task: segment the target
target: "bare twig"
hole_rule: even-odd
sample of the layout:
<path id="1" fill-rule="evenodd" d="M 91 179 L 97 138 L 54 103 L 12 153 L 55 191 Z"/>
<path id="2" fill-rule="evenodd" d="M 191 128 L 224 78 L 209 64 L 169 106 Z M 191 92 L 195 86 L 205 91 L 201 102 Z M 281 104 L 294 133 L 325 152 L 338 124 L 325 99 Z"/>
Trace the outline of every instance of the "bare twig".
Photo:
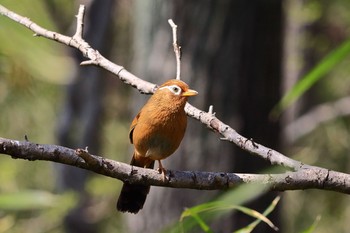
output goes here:
<path id="1" fill-rule="evenodd" d="M 213 110 L 213 105 L 210 105 L 209 108 L 208 113 L 214 116 L 215 116 L 215 112 Z"/>
<path id="2" fill-rule="evenodd" d="M 75 35 L 73 37 L 82 39 L 83 37 L 83 33 L 84 23 L 83 21 L 85 13 L 85 7 L 84 5 L 80 5 L 77 17 L 77 26 Z"/>
<path id="3" fill-rule="evenodd" d="M 178 45 L 177 40 L 177 26 L 173 21 L 172 19 L 169 19 L 168 22 L 172 28 L 173 40 L 173 44 L 176 60 L 176 79 L 180 80 L 181 78 L 181 46 Z"/>
<path id="4" fill-rule="evenodd" d="M 279 165 L 294 171 L 281 174 L 271 175 L 238 174 L 228 173 L 186 172 L 171 171 L 169 182 L 163 182 L 163 177 L 153 170 L 138 168 L 139 172 L 137 174 L 133 174 L 129 165 L 98 157 L 90 157 L 87 151 L 80 151 L 81 157 L 77 156 L 76 151 L 66 148 L 55 146 L 34 144 L 27 142 L 22 142 L 5 139 L 0 139 L 0 153 L 8 154 L 16 158 L 21 158 L 31 160 L 48 160 L 80 167 L 108 176 L 130 182 L 171 187 L 205 189 L 214 189 L 233 186 L 240 183 L 256 182 L 271 185 L 270 189 L 277 190 L 283 190 L 317 188 L 331 190 L 346 193 L 350 193 L 350 175 L 304 164 L 298 161 L 291 159 L 276 151 L 266 147 L 258 143 L 239 134 L 235 130 L 218 119 L 211 111 L 207 112 L 198 109 L 187 103 L 185 109 L 187 114 L 191 117 L 198 120 L 212 130 L 219 133 L 223 139 L 235 144 L 241 148 L 268 161 L 272 164 Z M 89 60 L 82 63 L 84 65 L 94 65 L 99 66 L 111 72 L 119 77 L 121 81 L 134 87 L 143 93 L 153 93 L 157 87 L 157 85 L 147 82 L 135 76 L 122 67 L 113 63 L 104 57 L 81 38 L 78 38 L 82 31 L 82 22 L 78 24 L 77 31 L 73 37 L 64 36 L 56 32 L 49 31 L 37 25 L 29 19 L 12 12 L 0 5 L 0 14 L 1 14 L 27 27 L 37 35 L 62 43 L 77 49 Z M 83 17 L 83 7 L 81 6 L 79 11 L 78 18 Z M 180 59 L 180 50 L 177 58 Z M 101 162 L 96 162 L 97 158 Z M 181 76 L 178 72 L 177 76 Z"/>

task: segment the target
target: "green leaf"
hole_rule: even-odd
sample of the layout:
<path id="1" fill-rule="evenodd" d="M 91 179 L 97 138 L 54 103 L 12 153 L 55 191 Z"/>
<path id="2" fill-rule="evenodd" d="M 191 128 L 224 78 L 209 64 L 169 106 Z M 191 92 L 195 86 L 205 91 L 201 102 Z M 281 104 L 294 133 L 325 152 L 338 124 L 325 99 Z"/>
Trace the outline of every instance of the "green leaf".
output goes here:
<path id="1" fill-rule="evenodd" d="M 278 228 L 268 219 L 265 216 L 269 215 L 275 208 L 280 199 L 280 198 L 278 195 L 272 202 L 269 206 L 263 213 L 262 216 L 264 217 L 256 216 L 257 220 L 256 220 L 247 226 L 238 230 L 234 232 L 237 233 L 248 233 L 252 232 L 257 225 L 262 221 L 263 221 L 276 231 L 278 231 Z M 253 217 L 255 217 L 254 215 Z"/>
<path id="2" fill-rule="evenodd" d="M 247 185 L 242 185 L 234 189 L 228 191 L 219 196 L 215 201 L 204 203 L 185 210 L 180 217 L 179 222 L 168 228 L 162 232 L 191 232 L 198 225 L 203 231 L 208 232 L 213 232 L 208 225 L 208 222 L 217 218 L 233 210 L 243 211 L 247 211 L 251 215 L 260 217 L 259 213 L 253 213 L 253 210 L 249 211 L 250 209 L 239 206 L 244 203 L 248 202 L 256 198 L 264 193 L 266 189 L 266 186 L 258 184 L 245 184 Z"/>
<path id="3" fill-rule="evenodd" d="M 271 117 L 275 118 L 279 116 L 279 115 L 299 98 L 311 87 L 328 73 L 350 53 L 350 40 L 348 40 L 343 43 L 337 48 L 330 53 L 323 59 L 310 71 L 295 84 L 292 89 L 287 92 L 280 101 L 274 108 L 271 113 Z"/>
<path id="4" fill-rule="evenodd" d="M 322 216 L 318 215 L 313 223 L 310 227 L 303 231 L 301 232 L 304 233 L 310 233 L 314 232 L 315 229 L 321 219 L 321 217 Z"/>
<path id="5" fill-rule="evenodd" d="M 205 222 L 199 215 L 195 213 L 190 210 L 189 209 L 188 214 L 193 217 L 204 232 L 209 233 L 213 233 L 213 232 L 210 228 Z"/>
<path id="6" fill-rule="evenodd" d="M 252 209 L 246 207 L 234 205 L 230 205 L 229 203 L 221 201 L 217 201 L 209 202 L 190 208 L 186 209 L 182 214 L 180 218 L 180 223 L 187 217 L 192 217 L 198 224 L 204 232 L 213 232 L 210 228 L 205 222 L 199 215 L 201 213 L 205 213 L 213 211 L 217 212 L 224 211 L 233 210 L 237 210 L 257 219 L 257 220 L 245 228 L 244 228 L 236 232 L 251 232 L 256 226 L 256 225 L 262 221 L 269 225 L 273 229 L 277 231 L 279 229 L 265 216 L 272 212 L 275 207 L 280 199 L 279 197 L 276 197 L 270 205 L 263 214 L 260 213 Z"/>
<path id="7" fill-rule="evenodd" d="M 237 206 L 255 199 L 264 193 L 266 189 L 266 186 L 261 184 L 244 184 L 246 185 L 241 185 L 222 194 L 214 201 L 201 204 L 185 210 L 182 214 L 179 221 L 169 226 L 162 230 L 162 232 L 170 233 L 181 232 L 191 232 L 198 224 L 198 219 L 195 220 L 193 216 L 200 214 L 200 219 L 206 222 L 207 226 L 207 222 L 218 218 L 224 214 L 229 212 L 233 206 Z"/>

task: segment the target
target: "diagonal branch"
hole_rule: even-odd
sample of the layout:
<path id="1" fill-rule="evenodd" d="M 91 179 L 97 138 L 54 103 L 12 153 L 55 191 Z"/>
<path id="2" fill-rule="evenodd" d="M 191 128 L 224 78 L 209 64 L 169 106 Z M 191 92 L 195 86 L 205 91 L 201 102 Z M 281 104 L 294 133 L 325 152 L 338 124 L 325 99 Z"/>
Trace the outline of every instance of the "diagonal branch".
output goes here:
<path id="1" fill-rule="evenodd" d="M 128 71 L 123 67 L 113 63 L 101 55 L 98 51 L 94 49 L 85 41 L 77 36 L 70 37 L 54 32 L 48 30 L 41 27 L 29 19 L 12 12 L 0 5 L 0 13 L 32 30 L 36 36 L 41 36 L 51 40 L 53 40 L 77 49 L 89 60 L 82 63 L 82 65 L 95 65 L 103 68 L 118 76 L 121 81 L 138 89 L 142 93 L 151 94 L 156 90 L 157 86 L 156 84 L 152 84 L 137 77 Z M 185 110 L 189 116 L 199 121 L 213 131 L 220 133 L 223 139 L 235 144 L 243 149 L 266 160 L 270 161 L 271 164 L 280 165 L 295 171 L 305 166 L 300 162 L 291 159 L 272 149 L 263 146 L 239 134 L 232 128 L 221 121 L 212 114 L 198 109 L 188 103 L 187 104 Z M 84 7 L 82 4 L 78 12 L 81 12 Z M 79 22 L 77 30 L 82 30 Z M 79 31 L 75 35 L 81 34 Z M 83 13 L 78 14 L 83 16 Z"/>
<path id="2" fill-rule="evenodd" d="M 126 164 L 94 156 L 82 150 L 76 151 L 67 148 L 51 145 L 40 145 L 27 142 L 22 142 L 6 139 L 0 139 L 0 153 L 8 154 L 15 158 L 19 158 L 31 160 L 48 160 L 74 166 L 93 171 L 97 173 L 134 183 L 145 183 L 152 185 L 182 188 L 209 189 L 227 188 L 242 183 L 249 183 L 254 182 L 266 184 L 273 190 L 286 190 L 315 188 L 331 190 L 350 194 L 350 175 L 304 164 L 288 157 L 274 150 L 259 144 L 241 135 L 228 125 L 218 119 L 211 111 L 205 112 L 187 103 L 185 109 L 187 114 L 200 122 L 211 130 L 220 134 L 222 139 L 235 144 L 241 148 L 268 161 L 272 164 L 279 165 L 294 171 L 282 174 L 268 175 L 221 173 L 202 172 L 170 171 L 170 181 L 164 183 L 162 177 L 155 171 L 147 169 L 138 168 L 136 173 L 134 168 Z M 82 62 L 82 65 L 95 65 L 103 68 L 118 76 L 121 81 L 136 88 L 142 93 L 152 94 L 158 86 L 138 78 L 123 67 L 113 63 L 101 55 L 98 51 L 94 49 L 82 38 L 84 6 L 80 6 L 78 17 L 77 31 L 73 37 L 66 36 L 43 28 L 30 20 L 11 11 L 0 5 L 0 14 L 5 16 L 33 31 L 35 36 L 40 36 L 50 39 L 77 49 L 89 60 Z"/>

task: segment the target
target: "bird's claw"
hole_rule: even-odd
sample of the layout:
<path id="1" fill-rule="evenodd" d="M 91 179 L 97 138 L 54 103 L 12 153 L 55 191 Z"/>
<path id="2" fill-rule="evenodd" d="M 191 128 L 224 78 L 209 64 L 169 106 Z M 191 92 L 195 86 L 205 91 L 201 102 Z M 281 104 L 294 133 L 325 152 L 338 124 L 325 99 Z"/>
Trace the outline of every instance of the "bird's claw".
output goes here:
<path id="1" fill-rule="evenodd" d="M 162 165 L 160 161 L 159 162 L 158 160 L 159 164 L 158 170 L 159 174 L 163 174 L 163 181 L 169 180 L 168 179 L 166 175 L 166 170 Z"/>
<path id="2" fill-rule="evenodd" d="M 166 175 L 166 169 L 160 167 L 156 170 L 158 170 L 159 174 L 163 174 L 163 181 L 169 180 L 168 179 Z"/>

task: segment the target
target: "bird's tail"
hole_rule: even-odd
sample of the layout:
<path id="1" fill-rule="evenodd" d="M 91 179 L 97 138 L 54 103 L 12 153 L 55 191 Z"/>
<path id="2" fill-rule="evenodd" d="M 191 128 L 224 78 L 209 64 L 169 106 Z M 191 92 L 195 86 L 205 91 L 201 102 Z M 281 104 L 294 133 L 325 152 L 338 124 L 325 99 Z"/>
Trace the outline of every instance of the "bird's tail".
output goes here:
<path id="1" fill-rule="evenodd" d="M 140 185 L 130 184 L 126 182 L 124 182 L 119 198 L 117 202 L 117 210 L 123 212 L 128 212 L 136 214 L 140 210 L 142 209 L 145 202 L 147 196 L 150 190 L 150 186 L 146 185 Z M 133 155 L 130 165 L 141 167 L 152 168 L 154 167 L 154 161 L 149 162 L 145 163 L 145 161 L 137 161 Z"/>

